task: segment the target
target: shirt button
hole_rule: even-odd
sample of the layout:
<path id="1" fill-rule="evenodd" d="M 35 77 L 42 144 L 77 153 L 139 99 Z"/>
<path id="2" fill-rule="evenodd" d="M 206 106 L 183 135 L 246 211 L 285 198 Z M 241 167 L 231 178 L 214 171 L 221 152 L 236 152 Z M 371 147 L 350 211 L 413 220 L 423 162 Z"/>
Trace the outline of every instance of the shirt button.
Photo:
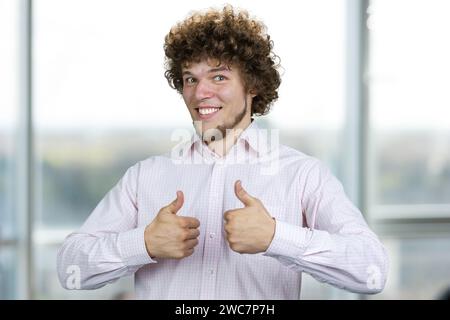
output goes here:
<path id="1" fill-rule="evenodd" d="M 215 233 L 210 233 L 209 236 L 212 240 L 215 236 Z"/>
<path id="2" fill-rule="evenodd" d="M 210 269 L 209 272 L 212 276 L 214 274 L 214 270 L 212 269 Z"/>

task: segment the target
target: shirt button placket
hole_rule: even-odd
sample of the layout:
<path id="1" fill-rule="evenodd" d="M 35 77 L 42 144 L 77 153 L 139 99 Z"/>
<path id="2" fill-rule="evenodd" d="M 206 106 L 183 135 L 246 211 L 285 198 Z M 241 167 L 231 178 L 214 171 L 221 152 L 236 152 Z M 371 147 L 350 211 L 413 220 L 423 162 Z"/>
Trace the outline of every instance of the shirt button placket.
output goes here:
<path id="1" fill-rule="evenodd" d="M 217 269 L 218 261 L 220 257 L 221 247 L 221 243 L 220 238 L 216 236 L 220 233 L 222 219 L 223 203 L 224 181 L 225 167 L 219 162 L 215 162 L 212 170 L 210 195 L 208 205 L 206 232 L 207 236 L 205 239 L 205 246 L 202 277 L 201 294 L 200 299 L 215 299 Z"/>

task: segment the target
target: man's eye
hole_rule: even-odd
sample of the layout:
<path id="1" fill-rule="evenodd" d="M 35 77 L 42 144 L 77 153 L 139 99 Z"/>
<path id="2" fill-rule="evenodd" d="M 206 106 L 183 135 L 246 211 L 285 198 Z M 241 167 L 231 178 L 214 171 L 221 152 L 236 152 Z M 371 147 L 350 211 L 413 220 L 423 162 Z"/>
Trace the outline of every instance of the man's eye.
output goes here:
<path id="1" fill-rule="evenodd" d="M 222 81 L 225 80 L 225 77 L 221 75 L 216 75 L 214 78 L 214 80 L 218 81 Z"/>
<path id="2" fill-rule="evenodd" d="M 189 78 L 185 78 L 184 82 L 187 84 L 191 84 L 195 82 L 195 79 L 191 77 L 187 77 Z"/>

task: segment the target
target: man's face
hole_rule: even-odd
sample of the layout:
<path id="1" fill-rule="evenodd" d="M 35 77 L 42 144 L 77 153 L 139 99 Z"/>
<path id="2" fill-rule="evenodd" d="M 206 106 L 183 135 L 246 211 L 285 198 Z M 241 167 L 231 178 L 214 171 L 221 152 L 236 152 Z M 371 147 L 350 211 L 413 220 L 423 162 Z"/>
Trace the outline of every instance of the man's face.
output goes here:
<path id="1" fill-rule="evenodd" d="M 198 63 L 192 63 L 182 68 L 183 82 L 183 98 L 187 106 L 193 120 L 198 133 L 204 135 L 207 130 L 212 129 L 219 129 L 224 138 L 227 129 L 245 129 L 251 121 L 251 100 L 254 95 L 245 92 L 244 85 L 237 67 L 229 66 L 225 64 L 217 65 L 216 61 L 210 60 L 204 60 Z"/>

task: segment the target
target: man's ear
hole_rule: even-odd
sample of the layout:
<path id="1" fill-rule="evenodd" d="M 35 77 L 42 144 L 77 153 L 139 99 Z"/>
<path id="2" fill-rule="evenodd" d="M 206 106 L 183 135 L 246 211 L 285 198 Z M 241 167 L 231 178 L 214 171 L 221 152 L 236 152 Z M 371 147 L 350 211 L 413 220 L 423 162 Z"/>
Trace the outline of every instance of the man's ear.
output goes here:
<path id="1" fill-rule="evenodd" d="M 249 93 L 253 99 L 255 96 L 257 96 L 257 94 L 255 90 L 253 89 L 252 88 L 249 92 Z"/>

